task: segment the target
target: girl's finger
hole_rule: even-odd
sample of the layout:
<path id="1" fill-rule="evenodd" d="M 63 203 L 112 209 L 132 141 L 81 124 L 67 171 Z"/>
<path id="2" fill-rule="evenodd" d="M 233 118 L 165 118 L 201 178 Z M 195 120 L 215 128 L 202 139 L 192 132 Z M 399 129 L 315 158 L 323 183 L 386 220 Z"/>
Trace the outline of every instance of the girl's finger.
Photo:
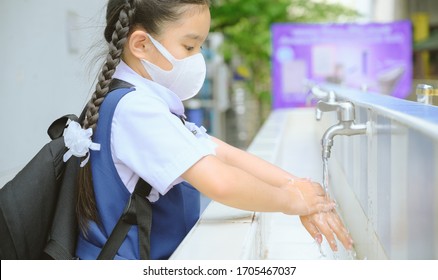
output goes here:
<path id="1" fill-rule="evenodd" d="M 338 239 L 347 250 L 351 250 L 353 246 L 353 241 L 347 230 L 343 225 L 339 217 L 335 212 L 330 212 L 332 213 L 328 213 L 328 217 L 327 221 L 331 229 L 336 235 Z"/>
<path id="2" fill-rule="evenodd" d="M 317 218 L 316 225 L 320 232 L 324 235 L 332 250 L 336 252 L 338 250 L 337 243 L 335 237 L 335 235 L 327 221 L 329 213 L 320 213 Z"/>
<path id="3" fill-rule="evenodd" d="M 308 216 L 301 216 L 300 218 L 302 223 L 305 228 L 316 242 L 319 244 L 323 243 L 322 242 L 322 236 L 317 227 L 312 223 L 311 218 L 310 220 Z"/>

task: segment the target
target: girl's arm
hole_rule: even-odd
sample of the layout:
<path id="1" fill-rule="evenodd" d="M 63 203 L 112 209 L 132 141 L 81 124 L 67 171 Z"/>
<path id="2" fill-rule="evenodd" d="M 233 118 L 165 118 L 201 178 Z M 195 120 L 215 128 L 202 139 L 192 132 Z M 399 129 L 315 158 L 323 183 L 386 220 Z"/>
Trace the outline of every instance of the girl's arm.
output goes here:
<path id="1" fill-rule="evenodd" d="M 211 137 L 213 141 L 217 144 L 216 153 L 219 159 L 228 164 L 234 166 L 254 175 L 261 180 L 273 186 L 283 186 L 291 179 L 298 179 L 298 178 L 282 169 L 258 157 L 247 152 L 232 146 L 216 138 Z"/>
<path id="2" fill-rule="evenodd" d="M 264 212 L 281 212 L 293 215 L 307 215 L 323 211 L 330 211 L 336 205 L 327 200 L 324 192 L 320 186 L 304 180 L 284 180 L 283 186 L 274 186 L 262 180 L 243 169 L 238 168 L 224 162 L 215 156 L 206 156 L 200 160 L 185 172 L 182 177 L 209 198 L 229 206 L 245 210 Z"/>
<path id="3" fill-rule="evenodd" d="M 195 187 L 199 183 L 199 190 L 212 199 L 228 205 L 242 209 L 264 212 L 273 211 L 299 215 L 305 228 L 318 243 L 322 242 L 322 234 L 326 237 L 332 249 L 337 252 L 336 236 L 346 249 L 351 249 L 353 242 L 335 210 L 327 211 L 313 210 L 329 207 L 333 204 L 326 200 L 322 202 L 317 200 L 324 192 L 321 186 L 308 180 L 301 180 L 282 169 L 268 162 L 249 153 L 234 147 L 216 138 L 211 137 L 217 145 L 216 152 L 217 158 L 209 156 L 201 160 L 184 175 L 188 181 L 194 180 Z M 203 172 L 202 176 L 197 176 L 198 172 Z M 219 164 L 221 169 L 214 169 Z M 298 214 L 305 212 L 312 214 Z M 215 186 L 210 189 L 211 185 Z"/>

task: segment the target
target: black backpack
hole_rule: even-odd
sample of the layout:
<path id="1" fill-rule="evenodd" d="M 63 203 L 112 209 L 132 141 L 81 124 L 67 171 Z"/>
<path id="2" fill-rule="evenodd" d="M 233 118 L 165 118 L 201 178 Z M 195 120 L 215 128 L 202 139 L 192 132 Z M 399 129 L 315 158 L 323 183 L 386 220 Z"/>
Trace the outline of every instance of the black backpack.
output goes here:
<path id="1" fill-rule="evenodd" d="M 55 121 L 48 129 L 48 133 L 52 140 L 44 146 L 24 168 L 0 190 L 0 259 L 72 259 L 74 255 L 75 245 L 78 232 L 75 211 L 77 192 L 77 176 L 79 169 L 79 158 L 72 157 L 64 164 L 63 155 L 68 150 L 65 146 L 62 134 L 69 120 L 79 121 L 76 115 L 66 115 Z"/>
<path id="2" fill-rule="evenodd" d="M 0 190 L 0 259 L 24 259 L 28 260 L 37 259 L 75 259 L 76 240 L 78 236 L 78 223 L 76 217 L 76 205 L 78 192 L 77 183 L 80 162 L 79 158 L 73 156 L 67 162 L 63 162 L 63 156 L 67 150 L 65 146 L 63 135 L 64 130 L 70 121 L 80 122 L 76 115 L 69 114 L 54 121 L 47 131 L 51 139 L 17 175 Z M 98 259 L 113 259 L 125 237 L 131 225 L 137 224 L 137 216 L 141 218 L 138 228 L 142 231 L 140 243 L 140 254 L 143 259 L 149 258 L 150 244 L 150 227 L 152 216 L 151 205 L 145 197 L 150 193 L 151 186 L 143 180 L 139 180 L 124 212 L 104 247 Z M 112 90 L 131 86 L 120 82 L 112 86 Z M 83 119 L 84 111 L 80 117 Z"/>

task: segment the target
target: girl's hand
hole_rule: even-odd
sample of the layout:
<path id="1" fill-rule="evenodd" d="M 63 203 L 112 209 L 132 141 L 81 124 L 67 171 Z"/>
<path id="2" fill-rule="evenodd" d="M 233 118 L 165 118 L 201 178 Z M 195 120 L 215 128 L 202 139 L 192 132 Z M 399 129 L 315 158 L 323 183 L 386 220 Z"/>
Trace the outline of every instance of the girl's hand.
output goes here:
<path id="1" fill-rule="evenodd" d="M 300 216 L 300 219 L 303 225 L 310 234 L 314 239 L 314 240 L 320 244 L 322 243 L 322 235 L 324 235 L 330 246 L 333 251 L 337 251 L 338 247 L 335 239 L 335 235 L 340 242 L 341 242 L 345 249 L 350 250 L 353 248 L 353 241 L 348 232 L 348 231 L 344 226 L 340 218 L 336 212 L 334 210 L 327 212 L 322 212 L 310 215 Z"/>
<path id="2" fill-rule="evenodd" d="M 287 184 L 281 187 L 287 191 L 290 195 L 291 200 L 290 207 L 284 214 L 305 216 L 321 212 L 325 212 L 330 211 L 335 208 L 335 203 L 329 199 L 327 197 L 323 189 L 320 184 L 311 181 L 308 179 L 294 178 L 289 180 Z"/>

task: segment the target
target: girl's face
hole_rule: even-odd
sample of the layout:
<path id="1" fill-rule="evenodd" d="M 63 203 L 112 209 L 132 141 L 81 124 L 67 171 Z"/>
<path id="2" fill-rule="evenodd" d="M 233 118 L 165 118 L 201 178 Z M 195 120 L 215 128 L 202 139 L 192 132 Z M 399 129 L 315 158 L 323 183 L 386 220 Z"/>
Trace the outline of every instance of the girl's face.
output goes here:
<path id="1" fill-rule="evenodd" d="M 174 22 L 170 22 L 166 24 L 159 35 L 155 35 L 155 39 L 161 43 L 175 58 L 182 59 L 191 56 L 200 52 L 202 46 L 208 35 L 210 27 L 210 12 L 207 6 L 203 7 L 199 7 L 198 5 L 189 5 L 178 21 Z M 149 61 L 165 70 L 170 70 L 172 66 L 159 52 L 158 50 L 153 47 L 150 50 Z"/>

